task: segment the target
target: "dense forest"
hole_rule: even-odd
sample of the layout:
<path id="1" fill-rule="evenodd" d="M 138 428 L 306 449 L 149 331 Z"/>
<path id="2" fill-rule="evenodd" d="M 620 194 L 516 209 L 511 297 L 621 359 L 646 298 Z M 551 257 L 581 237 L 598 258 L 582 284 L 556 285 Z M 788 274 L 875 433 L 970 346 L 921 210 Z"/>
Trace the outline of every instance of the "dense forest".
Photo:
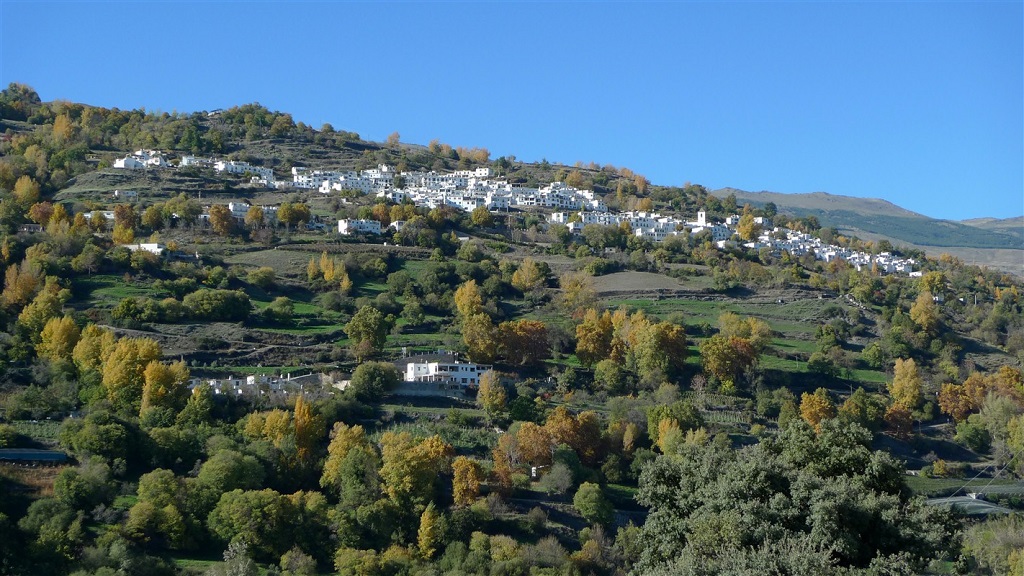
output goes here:
<path id="1" fill-rule="evenodd" d="M 328 125 L 316 129 L 256 104 L 189 114 L 110 109 L 42 99 L 29 87 L 13 83 L 0 93 L 0 409 L 0 574 L 296 574 L 390 575 L 838 574 L 1024 574 L 1024 316 L 1021 278 L 892 245 L 843 236 L 815 220 L 712 196 L 701 185 L 660 186 L 622 166 L 529 164 L 435 141 L 426 146 L 371 142 Z M 181 166 L 128 173 L 112 168 L 114 160 L 143 147 L 173 156 L 201 155 L 245 161 L 286 175 L 293 166 L 445 171 L 484 166 L 511 182 L 529 186 L 557 180 L 597 192 L 612 210 L 657 210 L 663 213 L 762 216 L 840 246 L 917 258 L 921 276 L 889 275 L 811 256 L 713 245 L 710 235 L 679 235 L 654 244 L 623 227 L 587 225 L 579 235 L 546 220 L 544 210 L 463 211 L 390 203 L 350 191 L 276 190 L 206 168 Z M 430 397 L 406 393 L 402 357 L 440 349 L 487 368 L 475 389 Z M 319 373 L 335 383 L 284 395 L 223 393 L 208 380 Z M 333 224 L 340 218 L 373 219 L 389 230 L 382 235 L 340 236 Z M 978 508 L 942 500 L 979 493 Z M 227 202 L 249 203 L 244 219 L 233 216 Z M 131 187 L 140 193 L 129 203 L 111 194 Z M 53 463 L 20 458 L 35 453 L 55 456 Z M 162 255 L 139 248 L 142 242 L 166 247 Z"/>

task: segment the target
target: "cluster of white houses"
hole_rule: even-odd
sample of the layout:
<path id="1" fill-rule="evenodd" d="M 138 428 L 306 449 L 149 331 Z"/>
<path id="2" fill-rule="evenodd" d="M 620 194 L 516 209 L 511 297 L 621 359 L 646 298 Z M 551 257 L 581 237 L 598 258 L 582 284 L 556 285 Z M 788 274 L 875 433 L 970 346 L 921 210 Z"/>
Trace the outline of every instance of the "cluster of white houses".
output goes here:
<path id="1" fill-rule="evenodd" d="M 186 155 L 181 157 L 179 165 L 183 167 L 193 166 L 211 168 L 219 172 L 235 174 L 250 174 L 253 182 L 271 187 L 275 186 L 276 182 L 272 169 L 253 165 L 240 161 L 220 160 Z M 119 169 L 126 169 L 133 170 L 149 168 L 172 168 L 173 164 L 168 161 L 166 155 L 159 151 L 142 149 L 115 161 L 113 167 Z"/>
<path id="2" fill-rule="evenodd" d="M 504 180 L 491 179 L 492 171 L 486 167 L 443 174 L 435 172 L 405 171 L 400 173 L 384 163 L 373 169 L 358 171 L 331 171 L 292 167 L 292 182 L 274 180 L 273 170 L 240 162 L 183 156 L 179 165 L 209 167 L 221 172 L 252 175 L 252 181 L 269 187 L 314 189 L 326 194 L 336 191 L 350 190 L 398 203 L 407 202 L 429 208 L 452 206 L 468 212 L 481 207 L 492 211 L 537 207 L 557 210 L 550 215 L 550 222 L 567 226 L 572 233 L 580 233 L 586 225 L 618 226 L 627 223 L 633 235 L 658 243 L 679 234 L 699 234 L 708 230 L 714 242 L 722 249 L 731 242 L 740 219 L 738 215 L 729 216 L 724 223 L 709 222 L 704 211 L 698 212 L 695 222 L 649 212 L 610 213 L 602 200 L 591 190 L 580 190 L 561 182 L 554 182 L 539 188 L 515 186 Z M 812 252 L 818 260 L 844 259 L 858 269 L 874 266 L 878 271 L 888 273 L 910 273 L 916 263 L 911 259 L 902 259 L 887 253 L 873 255 L 823 243 L 820 239 L 788 229 L 772 228 L 771 220 L 759 217 L 754 220 L 766 233 L 744 246 L 755 249 L 767 248 L 776 252 L 786 251 L 797 256 Z M 152 150 L 139 150 L 115 163 L 115 167 L 129 169 L 170 166 L 163 154 Z M 384 233 L 379 221 L 366 219 L 343 219 L 338 221 L 337 232 L 343 235 Z M 242 220 L 250 208 L 249 204 L 232 202 L 227 205 L 235 218 Z M 277 206 L 263 206 L 265 222 L 270 225 L 276 223 Z M 115 192 L 122 199 L 138 198 L 133 191 Z M 400 231 L 403 222 L 395 222 L 390 227 Z M 209 220 L 208 212 L 205 208 L 200 220 Z M 109 220 L 113 213 L 103 213 Z"/>
<path id="3" fill-rule="evenodd" d="M 517 207 L 541 207 L 574 210 L 607 211 L 607 205 L 590 190 L 580 190 L 561 182 L 554 182 L 539 188 L 515 186 L 504 180 L 491 180 L 492 170 L 486 167 L 443 174 L 436 172 L 405 171 L 398 174 L 391 166 L 381 164 L 376 169 L 343 172 L 314 170 L 298 167 L 292 168 L 293 180 L 292 185 L 297 188 L 316 189 L 326 194 L 336 191 L 351 190 L 399 203 L 407 201 L 426 207 L 452 206 L 468 212 L 482 206 L 490 210 L 506 210 Z"/>
<path id="4" fill-rule="evenodd" d="M 874 267 L 877 272 L 891 274 L 900 273 L 909 274 L 913 272 L 916 263 L 915 259 L 897 257 L 888 252 L 883 252 L 875 255 L 825 243 L 820 239 L 805 233 L 776 227 L 773 231 L 761 234 L 756 241 L 744 244 L 745 247 L 758 250 L 766 248 L 778 253 L 785 251 L 797 257 L 813 252 L 815 259 L 830 262 L 837 259 L 846 261 L 857 270 Z"/>

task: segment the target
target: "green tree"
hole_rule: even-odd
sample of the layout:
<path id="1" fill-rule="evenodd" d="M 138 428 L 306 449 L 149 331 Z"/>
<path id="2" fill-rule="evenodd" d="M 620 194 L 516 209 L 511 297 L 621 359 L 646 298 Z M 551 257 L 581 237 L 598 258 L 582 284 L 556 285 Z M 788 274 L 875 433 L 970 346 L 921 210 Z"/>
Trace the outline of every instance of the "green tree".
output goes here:
<path id="1" fill-rule="evenodd" d="M 584 482 L 579 488 L 573 498 L 573 504 L 580 515 L 593 524 L 605 525 L 610 523 L 614 516 L 614 509 L 603 493 L 599 485 L 589 482 Z"/>
<path id="2" fill-rule="evenodd" d="M 381 350 L 385 344 L 387 334 L 390 329 L 390 323 L 379 310 L 368 305 L 361 307 L 345 326 L 345 332 L 354 343 L 354 347 L 359 361 Z"/>
<path id="3" fill-rule="evenodd" d="M 397 369 L 393 364 L 386 362 L 364 362 L 357 367 L 353 373 L 349 386 L 349 391 L 362 401 L 377 401 L 390 391 L 397 387 L 402 378 Z"/>

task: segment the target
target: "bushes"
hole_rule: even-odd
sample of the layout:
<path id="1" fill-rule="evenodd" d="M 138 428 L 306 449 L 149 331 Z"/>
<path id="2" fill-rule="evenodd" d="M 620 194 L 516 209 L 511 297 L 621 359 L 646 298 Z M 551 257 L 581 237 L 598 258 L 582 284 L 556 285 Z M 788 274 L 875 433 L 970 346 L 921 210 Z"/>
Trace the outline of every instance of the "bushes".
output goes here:
<path id="1" fill-rule="evenodd" d="M 239 290 L 233 291 L 229 290 L 209 289 L 204 288 L 185 296 L 183 303 L 191 318 L 198 320 L 225 321 L 240 321 L 246 319 L 250 313 L 251 305 L 249 298 L 245 293 Z"/>

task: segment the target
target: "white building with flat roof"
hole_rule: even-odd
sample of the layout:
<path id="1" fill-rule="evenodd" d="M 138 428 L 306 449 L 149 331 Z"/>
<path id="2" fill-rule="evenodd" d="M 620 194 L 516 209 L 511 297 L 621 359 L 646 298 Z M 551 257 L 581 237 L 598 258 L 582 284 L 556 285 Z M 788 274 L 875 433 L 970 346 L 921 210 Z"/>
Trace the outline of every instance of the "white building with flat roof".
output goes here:
<path id="1" fill-rule="evenodd" d="M 343 235 L 349 235 L 358 233 L 381 234 L 381 226 L 379 221 L 362 219 L 342 219 L 338 221 L 338 232 Z"/>

